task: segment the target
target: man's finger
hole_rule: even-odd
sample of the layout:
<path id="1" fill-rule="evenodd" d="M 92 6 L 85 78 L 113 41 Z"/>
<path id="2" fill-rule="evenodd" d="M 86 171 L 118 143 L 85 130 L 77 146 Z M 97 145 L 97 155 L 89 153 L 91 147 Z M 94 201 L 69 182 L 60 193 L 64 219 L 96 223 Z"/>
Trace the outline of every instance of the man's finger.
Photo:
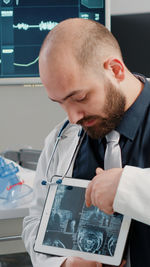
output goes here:
<path id="1" fill-rule="evenodd" d="M 124 267 L 126 263 L 126 259 L 125 261 L 124 259 L 119 267 Z"/>
<path id="2" fill-rule="evenodd" d="M 85 203 L 87 207 L 90 207 L 91 205 L 91 195 L 92 187 L 92 183 L 91 181 L 88 185 L 88 186 L 85 193 Z"/>
<path id="3" fill-rule="evenodd" d="M 97 168 L 96 169 L 96 175 L 101 174 L 99 173 L 103 172 L 103 169 L 99 167 Z"/>
<path id="4" fill-rule="evenodd" d="M 102 211 L 107 214 L 110 215 L 114 214 L 114 210 L 110 207 L 106 208 L 108 209 L 102 208 L 101 209 Z M 100 209 L 100 208 L 99 207 L 99 209 Z"/>

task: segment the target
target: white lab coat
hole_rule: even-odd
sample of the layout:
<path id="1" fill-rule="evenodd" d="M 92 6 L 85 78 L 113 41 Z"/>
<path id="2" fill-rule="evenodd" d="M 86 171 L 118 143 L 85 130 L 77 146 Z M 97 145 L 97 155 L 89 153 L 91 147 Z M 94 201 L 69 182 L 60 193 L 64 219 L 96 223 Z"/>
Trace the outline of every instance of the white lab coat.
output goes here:
<path id="1" fill-rule="evenodd" d="M 44 179 L 46 170 L 48 163 L 50 157 L 59 131 L 64 122 L 57 126 L 49 135 L 46 139 L 44 148 L 40 157 L 36 173 L 34 188 L 34 197 L 32 205 L 29 215 L 24 219 L 22 236 L 27 250 L 29 252 L 34 267 L 58 267 L 62 264 L 66 257 L 52 257 L 39 253 L 34 252 L 34 244 L 39 223 L 48 189 L 48 186 L 41 185 L 41 181 Z M 116 197 L 114 203 L 114 210 L 123 214 L 130 216 L 130 217 L 145 223 L 150 224 L 150 207 L 149 203 L 150 173 L 150 169 L 142 169 L 129 166 L 126 166 L 123 172 L 120 182 Z M 81 127 L 77 125 L 73 125 L 69 124 L 66 128 L 64 132 L 63 136 L 59 143 L 52 163 L 49 170 L 48 175 L 49 178 L 53 176 L 54 174 L 59 175 L 63 175 L 67 169 L 68 166 L 79 139 L 78 134 L 81 128 Z M 70 176 L 72 175 L 73 163 L 67 175 Z M 142 184 L 141 181 L 141 175 L 142 177 Z"/>

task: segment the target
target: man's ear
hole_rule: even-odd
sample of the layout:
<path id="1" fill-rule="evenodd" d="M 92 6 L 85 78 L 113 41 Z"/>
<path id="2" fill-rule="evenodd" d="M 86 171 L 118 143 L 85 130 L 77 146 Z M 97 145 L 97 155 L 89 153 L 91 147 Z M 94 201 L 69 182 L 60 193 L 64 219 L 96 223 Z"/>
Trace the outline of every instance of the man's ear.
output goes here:
<path id="1" fill-rule="evenodd" d="M 104 69 L 107 70 L 111 71 L 112 75 L 119 81 L 123 81 L 125 76 L 125 71 L 123 63 L 118 59 L 114 58 L 111 58 L 107 59 L 104 63 Z"/>

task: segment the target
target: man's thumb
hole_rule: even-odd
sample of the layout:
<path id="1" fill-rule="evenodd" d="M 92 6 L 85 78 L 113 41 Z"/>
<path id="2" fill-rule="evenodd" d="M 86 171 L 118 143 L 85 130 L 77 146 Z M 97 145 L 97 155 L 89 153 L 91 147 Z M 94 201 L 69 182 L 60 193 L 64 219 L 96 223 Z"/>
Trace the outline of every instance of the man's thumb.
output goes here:
<path id="1" fill-rule="evenodd" d="M 103 169 L 99 167 L 97 168 L 96 169 L 96 175 L 101 174 L 99 173 L 103 172 Z"/>

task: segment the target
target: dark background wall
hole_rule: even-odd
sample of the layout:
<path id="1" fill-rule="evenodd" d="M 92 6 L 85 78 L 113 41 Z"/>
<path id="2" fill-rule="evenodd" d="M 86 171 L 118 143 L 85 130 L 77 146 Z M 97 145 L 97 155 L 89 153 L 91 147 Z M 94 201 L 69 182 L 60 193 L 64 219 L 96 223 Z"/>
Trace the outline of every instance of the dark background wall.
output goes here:
<path id="1" fill-rule="evenodd" d="M 139 14 L 117 15 L 112 15 L 111 18 L 111 30 L 114 35 L 117 39 L 121 47 L 125 63 L 129 69 L 130 71 L 144 74 L 146 77 L 150 77 L 150 13 L 141 13 L 143 14 Z"/>

